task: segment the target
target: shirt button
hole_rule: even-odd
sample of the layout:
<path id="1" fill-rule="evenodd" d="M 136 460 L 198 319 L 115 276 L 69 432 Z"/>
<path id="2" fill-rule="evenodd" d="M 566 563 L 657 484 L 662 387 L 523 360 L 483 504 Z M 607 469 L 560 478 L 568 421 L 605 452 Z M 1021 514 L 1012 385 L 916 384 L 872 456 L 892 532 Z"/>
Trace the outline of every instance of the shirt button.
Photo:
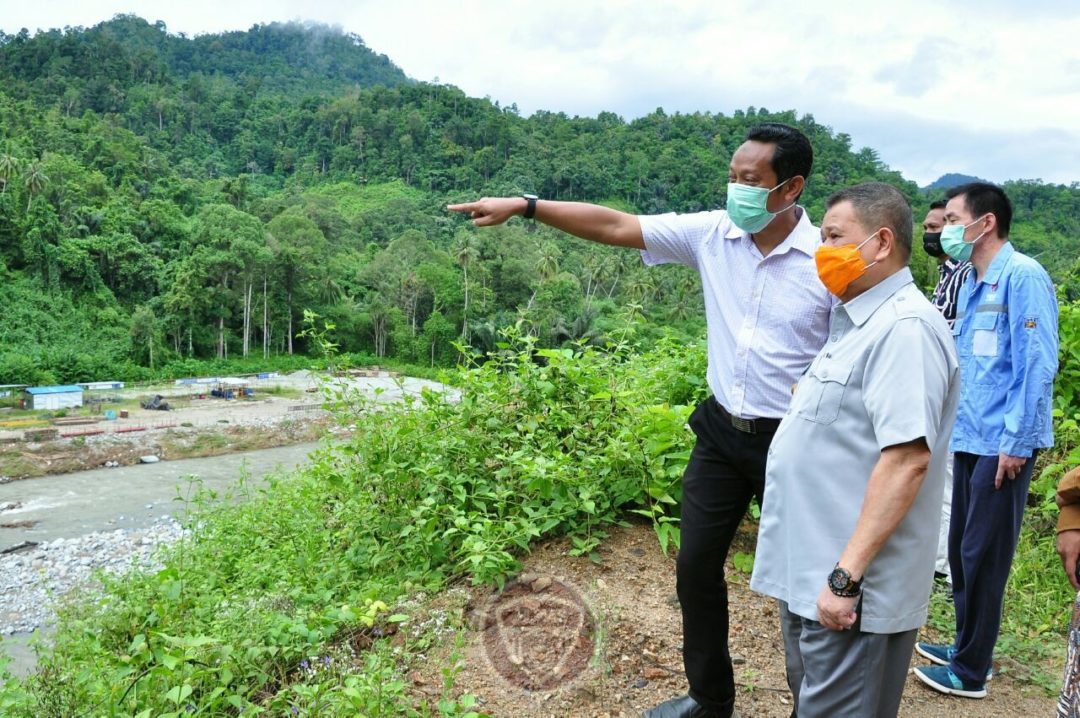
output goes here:
<path id="1" fill-rule="evenodd" d="M 838 335 L 834 335 L 830 336 L 830 341 L 834 342 L 838 341 Z"/>

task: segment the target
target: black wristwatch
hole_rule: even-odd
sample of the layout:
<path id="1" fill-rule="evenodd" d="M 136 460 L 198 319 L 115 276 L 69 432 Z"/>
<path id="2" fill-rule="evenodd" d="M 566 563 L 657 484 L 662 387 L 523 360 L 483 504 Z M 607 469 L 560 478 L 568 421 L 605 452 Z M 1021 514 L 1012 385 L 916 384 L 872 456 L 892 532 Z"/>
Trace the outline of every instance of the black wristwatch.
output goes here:
<path id="1" fill-rule="evenodd" d="M 828 576 L 828 585 L 831 591 L 837 596 L 850 598 L 860 596 L 862 588 L 862 579 L 857 581 L 853 580 L 850 572 L 837 564 Z"/>
<path id="2" fill-rule="evenodd" d="M 527 202 L 527 206 L 523 216 L 524 220 L 532 219 L 535 213 L 538 196 L 534 194 L 527 193 L 522 195 Z"/>

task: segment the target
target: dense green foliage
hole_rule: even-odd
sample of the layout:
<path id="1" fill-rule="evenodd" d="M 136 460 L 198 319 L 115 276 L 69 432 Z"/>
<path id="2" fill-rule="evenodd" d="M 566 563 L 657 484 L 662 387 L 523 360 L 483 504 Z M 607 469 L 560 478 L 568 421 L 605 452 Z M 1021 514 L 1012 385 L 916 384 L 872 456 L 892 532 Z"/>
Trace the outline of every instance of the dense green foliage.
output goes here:
<path id="1" fill-rule="evenodd" d="M 629 304 L 651 321 L 696 337 L 702 326 L 697 277 L 677 267 L 645 271 L 633 253 L 592 246 L 515 221 L 497 232 L 480 232 L 443 209 L 447 201 L 533 190 L 547 198 L 590 200 L 640 212 L 688 211 L 717 207 L 724 192 L 728 160 L 749 126 L 767 118 L 797 123 L 813 139 L 817 160 L 803 202 L 816 220 L 830 191 L 854 182 L 877 178 L 899 186 L 920 211 L 928 199 L 867 148 L 854 151 L 849 138 L 796 113 L 752 109 L 732 115 L 654 113 L 628 122 L 610 112 L 580 119 L 543 111 L 527 118 L 449 86 L 409 82 L 388 60 L 369 51 L 358 38 L 324 27 L 273 24 L 238 33 L 183 38 L 135 17 L 122 16 L 93 28 L 0 36 L 0 281 L 9 316 L 0 325 L 0 383 L 136 378 L 154 355 L 155 370 L 179 358 L 269 356 L 307 350 L 295 337 L 305 307 L 333 320 L 342 350 L 441 366 L 455 360 L 454 339 L 491 351 L 498 328 L 522 319 L 545 347 L 580 338 L 602 342 Z M 1062 281 L 1074 270 L 1080 233 L 1080 189 L 1018 181 L 1008 187 L 1018 205 L 1017 242 L 1045 262 Z M 932 283 L 932 264 L 918 251 L 912 264 L 921 283 Z"/>
<path id="2" fill-rule="evenodd" d="M 357 634 L 375 636 L 388 619 L 385 605 L 417 589 L 442 587 L 454 577 L 469 576 L 475 581 L 502 581 L 534 540 L 554 534 L 570 534 L 576 554 L 591 554 L 608 527 L 630 509 L 653 518 L 663 540 L 671 538 L 670 521 L 692 437 L 684 425 L 692 404 L 703 395 L 704 347 L 661 340 L 649 355 L 630 355 L 625 347 L 536 350 L 536 339 L 512 331 L 497 358 L 460 372 L 455 383 L 469 388 L 457 403 L 427 392 L 412 405 L 367 412 L 368 402 L 328 385 L 327 396 L 342 422 L 357 427 L 349 441 L 322 449 L 309 469 L 250 494 L 244 503 L 223 506 L 207 495 L 194 502 L 190 537 L 168 553 L 162 571 L 106 580 L 105 599 L 69 609 L 37 674 L 22 683 L 0 681 L 0 713 L 9 717 L 61 718 L 77 715 L 255 715 L 261 707 L 282 716 L 294 705 L 303 716 L 415 715 L 397 677 L 407 667 L 408 651 L 397 660 L 383 644 L 353 660 Z"/>

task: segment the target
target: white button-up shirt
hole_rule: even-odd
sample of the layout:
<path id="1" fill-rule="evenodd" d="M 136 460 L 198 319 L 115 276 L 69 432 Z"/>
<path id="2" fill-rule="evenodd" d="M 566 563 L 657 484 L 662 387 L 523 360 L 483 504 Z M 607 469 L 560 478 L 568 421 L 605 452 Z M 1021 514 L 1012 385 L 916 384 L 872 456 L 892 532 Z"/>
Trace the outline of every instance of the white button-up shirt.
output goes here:
<path id="1" fill-rule="evenodd" d="M 800 219 L 791 234 L 765 258 L 748 234 L 735 227 L 724 210 L 681 215 L 669 214 L 639 217 L 646 249 L 641 252 L 646 264 L 680 263 L 694 268 L 701 275 L 708 332 L 708 359 L 707 382 L 717 401 L 733 415 L 748 418 L 779 418 L 787 411 L 792 387 L 826 341 L 832 298 L 817 276 L 814 254 L 820 243 L 819 230 L 811 224 L 806 212 L 799 207 Z"/>

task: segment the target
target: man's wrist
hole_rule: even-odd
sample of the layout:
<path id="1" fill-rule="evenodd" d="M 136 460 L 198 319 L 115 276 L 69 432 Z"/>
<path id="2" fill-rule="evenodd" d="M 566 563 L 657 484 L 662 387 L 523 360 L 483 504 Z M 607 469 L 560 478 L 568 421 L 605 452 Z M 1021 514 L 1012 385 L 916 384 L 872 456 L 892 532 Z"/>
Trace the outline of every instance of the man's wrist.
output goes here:
<path id="1" fill-rule="evenodd" d="M 534 217 L 537 203 L 539 198 L 536 194 L 526 193 L 522 197 L 525 202 L 525 208 L 522 215 L 525 219 L 531 219 Z"/>
<path id="2" fill-rule="evenodd" d="M 827 584 L 831 592 L 835 595 L 840 597 L 849 598 L 858 597 L 862 591 L 862 578 L 855 579 L 849 570 L 840 567 L 839 562 L 830 573 L 827 579 Z"/>

